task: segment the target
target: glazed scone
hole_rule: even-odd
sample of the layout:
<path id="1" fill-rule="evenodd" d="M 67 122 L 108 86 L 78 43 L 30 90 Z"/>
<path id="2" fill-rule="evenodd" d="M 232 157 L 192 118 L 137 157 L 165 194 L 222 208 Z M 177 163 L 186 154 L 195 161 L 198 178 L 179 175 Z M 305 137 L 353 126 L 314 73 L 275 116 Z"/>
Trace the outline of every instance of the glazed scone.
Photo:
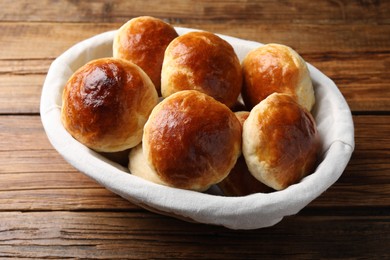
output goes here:
<path id="1" fill-rule="evenodd" d="M 182 90 L 197 90 L 211 96 L 231 108 L 236 103 L 242 88 L 242 72 L 241 65 L 233 48 L 229 43 L 213 33 L 202 31 L 197 31 L 184 34 L 174 39 L 167 47 L 164 58 L 161 77 L 161 89 L 163 97 L 167 97 L 172 94 Z"/>
<path id="2" fill-rule="evenodd" d="M 144 157 L 160 182 L 172 187 L 201 191 L 205 191 L 212 185 L 224 179 L 231 170 L 240 154 L 242 133 L 240 123 L 234 114 L 228 107 L 205 94 L 194 90 L 184 90 L 171 95 L 159 103 L 153 110 L 144 128 L 144 133 L 142 141 Z"/>
<path id="3" fill-rule="evenodd" d="M 252 108 L 271 94 L 275 92 L 288 94 L 295 98 L 299 104 L 303 106 L 310 112 L 315 102 L 315 97 L 312 83 L 306 63 L 300 55 L 290 47 L 279 44 L 267 44 L 250 51 L 243 60 L 242 64 L 244 79 L 243 90 L 242 92 L 244 101 L 248 108 Z"/>
<path id="4" fill-rule="evenodd" d="M 172 40 L 178 36 L 176 31 L 173 26 L 157 18 L 146 16 L 141 16 L 130 20 L 119 28 L 114 38 L 113 45 L 113 56 L 117 58 L 128 60 L 136 64 L 144 70 L 151 79 L 159 94 L 161 91 L 161 71 L 165 49 Z"/>
<path id="5" fill-rule="evenodd" d="M 253 108 L 243 126 L 243 153 L 249 170 L 255 178 L 276 190 L 280 190 L 300 181 L 305 176 L 309 174 L 313 171 L 316 164 L 320 146 L 320 142 L 316 124 L 311 114 L 294 100 L 291 96 L 286 94 L 274 93 L 269 96 Z"/>
<path id="6" fill-rule="evenodd" d="M 80 68 L 72 75 L 65 85 L 62 98 L 61 121 L 67 131 L 77 140 L 90 148 L 100 152 L 115 152 L 128 149 L 137 145 L 142 140 L 143 127 L 147 119 L 153 108 L 158 103 L 158 96 L 154 86 L 149 77 L 136 65 L 132 63 L 121 59 L 109 58 L 102 58 L 91 61 Z"/>

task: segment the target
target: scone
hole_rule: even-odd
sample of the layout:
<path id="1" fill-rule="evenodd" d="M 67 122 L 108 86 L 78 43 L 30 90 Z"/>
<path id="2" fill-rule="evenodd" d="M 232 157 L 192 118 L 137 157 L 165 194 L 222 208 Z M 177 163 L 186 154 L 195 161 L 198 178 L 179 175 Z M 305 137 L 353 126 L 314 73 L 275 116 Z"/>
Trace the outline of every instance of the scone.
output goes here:
<path id="1" fill-rule="evenodd" d="M 316 124 L 311 114 L 303 107 L 296 102 L 291 96 L 286 94 L 274 93 L 269 96 L 253 108 L 243 126 L 243 153 L 249 170 L 255 178 L 276 190 L 280 190 L 300 181 L 305 176 L 309 174 L 313 171 L 316 164 L 320 146 L 320 142 Z"/>
<path id="2" fill-rule="evenodd" d="M 136 65 L 132 63 L 121 59 L 109 58 L 102 58 L 90 62 L 81 67 L 73 74 L 65 85 L 62 97 L 62 101 L 61 120 L 66 130 L 77 140 L 92 149 L 102 152 L 115 152 L 128 149 L 137 145 L 142 140 L 143 127 L 147 119 L 153 108 L 158 103 L 158 96 L 154 86 L 149 77 Z"/>
<path id="3" fill-rule="evenodd" d="M 184 34 L 174 39 L 167 47 L 164 58 L 161 77 L 161 89 L 163 97 L 167 97 L 172 94 L 182 90 L 197 90 L 211 96 L 231 108 L 236 103 L 242 88 L 242 71 L 240 62 L 233 48 L 229 43 L 213 33 L 202 31 L 197 31 Z"/>
<path id="4" fill-rule="evenodd" d="M 171 41 L 178 36 L 176 31 L 173 26 L 157 18 L 146 16 L 141 16 L 130 20 L 119 28 L 114 38 L 113 45 L 113 55 L 114 57 L 128 60 L 136 64 L 144 70 L 151 79 L 155 86 L 158 93 L 160 93 L 161 83 L 161 71 L 164 54 L 166 48 Z"/>
<path id="5" fill-rule="evenodd" d="M 153 110 L 144 128 L 142 143 L 144 156 L 148 164 L 153 171 L 154 176 L 144 178 L 149 179 L 157 179 L 159 183 L 173 187 L 201 191 L 207 190 L 212 185 L 219 182 L 226 177 L 235 164 L 240 154 L 242 133 L 240 123 L 234 114 L 228 107 L 205 94 L 194 90 L 187 90 L 178 92 L 161 101 Z M 144 177 L 142 172 L 131 172 L 137 176 Z M 130 164 L 138 163 L 130 159 Z M 133 170 L 138 167 L 133 165 Z"/>
<path id="6" fill-rule="evenodd" d="M 279 44 L 267 44 L 251 51 L 247 54 L 242 63 L 244 79 L 243 90 L 242 92 L 244 101 L 249 110 L 274 92 L 289 94 L 297 100 L 299 104 L 303 106 L 310 112 L 315 102 L 314 90 L 307 65 L 301 56 L 291 48 L 287 46 Z"/>

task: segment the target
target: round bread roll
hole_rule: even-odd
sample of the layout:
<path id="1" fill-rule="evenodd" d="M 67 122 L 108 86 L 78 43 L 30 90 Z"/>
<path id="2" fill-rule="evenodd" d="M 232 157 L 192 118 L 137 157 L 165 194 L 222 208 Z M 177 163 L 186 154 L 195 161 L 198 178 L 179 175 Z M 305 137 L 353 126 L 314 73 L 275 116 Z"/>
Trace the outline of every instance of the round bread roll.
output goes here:
<path id="1" fill-rule="evenodd" d="M 242 69 L 238 58 L 230 44 L 218 36 L 212 33 L 203 31 L 185 33 L 178 37 L 171 42 L 166 49 L 162 68 L 161 83 L 162 96 L 167 97 L 176 92 L 183 90 L 197 90 L 209 95 L 231 108 L 236 103 L 242 88 Z"/>
<path id="2" fill-rule="evenodd" d="M 114 57 L 128 60 L 136 64 L 144 70 L 151 79 L 159 94 L 161 91 L 161 71 L 165 49 L 172 40 L 178 36 L 177 32 L 172 26 L 157 18 L 146 16 L 141 16 L 130 20 L 119 28 L 114 38 L 113 45 L 113 55 Z"/>
<path id="3" fill-rule="evenodd" d="M 153 108 L 158 103 L 158 97 L 154 86 L 150 79 L 139 67 L 132 63 L 124 60 L 112 58 L 102 58 L 90 62 L 81 67 L 73 74 L 65 85 L 62 97 L 62 102 L 61 119 L 65 128 L 75 139 L 94 150 L 102 152 L 115 152 L 124 150 L 136 146 L 142 140 L 143 127 L 147 119 Z"/>
<path id="4" fill-rule="evenodd" d="M 202 191 L 206 190 L 212 185 L 219 182 L 226 177 L 234 165 L 241 152 L 241 145 L 242 133 L 240 123 L 234 114 L 228 107 L 205 94 L 194 90 L 188 90 L 175 93 L 162 101 L 154 108 L 144 128 L 144 133 L 142 141 L 144 156 L 160 181 L 166 185 L 178 188 Z"/>
<path id="5" fill-rule="evenodd" d="M 276 190 L 280 190 L 300 181 L 305 176 L 313 171 L 318 157 L 320 143 L 315 121 L 310 113 L 296 102 L 291 96 L 286 94 L 274 93 L 269 96 L 253 108 L 243 127 L 243 153 L 249 170 L 255 178 Z"/>
<path id="6" fill-rule="evenodd" d="M 255 193 L 268 193 L 273 191 L 273 189 L 267 186 L 253 177 L 253 176 L 249 171 L 247 166 L 243 154 L 238 159 L 235 165 L 226 178 L 217 184 L 220 189 L 224 195 L 229 196 L 243 196 Z M 240 112 L 235 112 L 235 114 L 239 120 L 242 127 L 250 113 L 247 111 L 238 111 Z"/>
<path id="7" fill-rule="evenodd" d="M 247 54 L 242 63 L 244 77 L 243 92 L 242 92 L 244 101 L 248 108 L 252 108 L 271 94 L 275 92 L 289 94 L 295 98 L 299 103 L 309 111 L 311 110 L 315 102 L 314 92 L 308 68 L 305 62 L 299 54 L 289 47 L 281 44 L 268 44 L 253 50 Z"/>

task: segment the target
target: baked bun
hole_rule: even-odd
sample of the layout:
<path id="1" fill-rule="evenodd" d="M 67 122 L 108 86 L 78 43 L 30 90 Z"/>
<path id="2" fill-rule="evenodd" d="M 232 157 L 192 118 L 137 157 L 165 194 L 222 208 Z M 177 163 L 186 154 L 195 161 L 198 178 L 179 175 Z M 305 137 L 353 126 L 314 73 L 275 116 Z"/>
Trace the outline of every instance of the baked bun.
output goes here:
<path id="1" fill-rule="evenodd" d="M 188 90 L 175 93 L 162 101 L 154 108 L 144 128 L 144 133 L 142 141 L 144 155 L 148 163 L 160 181 L 168 186 L 185 189 L 204 191 L 214 184 L 219 182 L 227 176 L 240 154 L 242 133 L 240 124 L 233 112 L 227 107 L 206 94 L 193 90 Z"/>
<path id="2" fill-rule="evenodd" d="M 255 193 L 268 193 L 273 191 L 273 189 L 267 186 L 253 177 L 253 176 L 249 171 L 247 166 L 243 154 L 238 159 L 235 165 L 226 178 L 217 184 L 220 189 L 224 195 L 229 196 L 243 196 Z M 238 111 L 240 112 L 235 112 L 235 114 L 239 120 L 242 126 L 250 113 L 247 111 Z"/>
<path id="3" fill-rule="evenodd" d="M 255 178 L 276 190 L 280 190 L 300 181 L 305 176 L 312 172 L 316 164 L 317 158 L 319 151 L 319 138 L 315 122 L 311 114 L 304 108 L 297 103 L 291 96 L 286 94 L 274 93 L 269 96 L 253 108 L 243 126 L 243 154 L 247 163 L 249 170 Z"/>
<path id="4" fill-rule="evenodd" d="M 130 20 L 119 28 L 114 38 L 113 45 L 113 55 L 114 57 L 128 60 L 136 64 L 144 70 L 151 79 L 155 86 L 158 93 L 160 93 L 161 79 L 161 70 L 165 49 L 172 40 L 178 36 L 178 34 L 172 26 L 159 19 L 147 16 L 141 16 Z"/>
<path id="5" fill-rule="evenodd" d="M 62 99 L 61 119 L 65 128 L 75 139 L 94 150 L 102 152 L 115 152 L 124 150 L 136 146 L 142 140 L 143 127 L 147 119 L 153 108 L 158 103 L 158 96 L 153 84 L 150 79 L 139 67 L 132 63 L 124 60 L 112 58 L 103 58 L 89 62 L 77 70 L 69 79 L 64 88 Z"/>
<path id="6" fill-rule="evenodd" d="M 315 102 L 314 92 L 308 68 L 305 62 L 299 54 L 289 47 L 281 44 L 268 44 L 253 50 L 247 54 L 242 63 L 244 77 L 243 94 L 244 101 L 248 108 L 252 108 L 271 94 L 275 92 L 289 94 L 295 98 L 299 103 L 309 111 L 311 110 Z"/>
<path id="7" fill-rule="evenodd" d="M 238 58 L 230 44 L 218 36 L 212 33 L 203 31 L 191 32 L 182 35 L 173 40 L 166 49 L 162 70 L 161 81 L 161 89 L 163 97 L 167 97 L 176 92 L 183 90 L 197 90 L 211 96 L 231 108 L 236 102 L 242 88 L 242 69 Z"/>

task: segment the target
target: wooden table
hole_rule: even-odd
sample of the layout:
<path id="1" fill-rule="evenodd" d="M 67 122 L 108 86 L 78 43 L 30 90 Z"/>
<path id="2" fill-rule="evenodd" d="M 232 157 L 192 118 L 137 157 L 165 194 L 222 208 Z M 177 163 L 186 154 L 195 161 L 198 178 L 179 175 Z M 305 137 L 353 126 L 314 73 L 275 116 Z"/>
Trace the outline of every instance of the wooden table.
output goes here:
<path id="1" fill-rule="evenodd" d="M 390 257 L 390 52 L 390 1 L 217 1 L 53 1 L 1 0 L 0 5 L 0 258 L 142 258 L 216 259 L 305 258 L 363 258 L 382 259 Z M 39 106 L 42 85 L 51 62 L 72 45 L 93 35 L 117 28 L 129 19 L 141 15 L 150 15 L 164 19 L 174 25 L 201 29 L 265 43 L 276 42 L 291 46 L 308 61 L 334 80 L 345 97 L 353 113 L 356 147 L 351 160 L 342 176 L 331 188 L 296 215 L 286 218 L 274 227 L 248 231 L 234 231 L 222 227 L 191 223 L 152 213 L 134 205 L 107 190 L 69 165 L 50 145 L 40 121 Z"/>

